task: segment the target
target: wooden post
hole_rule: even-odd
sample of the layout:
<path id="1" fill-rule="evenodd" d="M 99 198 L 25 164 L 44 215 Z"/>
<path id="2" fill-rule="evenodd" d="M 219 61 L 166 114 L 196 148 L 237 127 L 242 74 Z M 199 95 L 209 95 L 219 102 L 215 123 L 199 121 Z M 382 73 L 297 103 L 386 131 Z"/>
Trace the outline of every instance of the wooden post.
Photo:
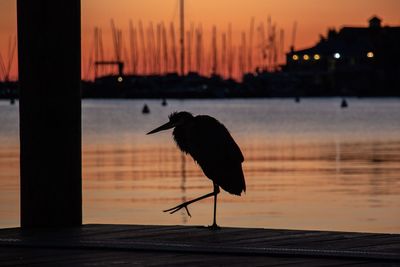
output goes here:
<path id="1" fill-rule="evenodd" d="M 33 1 L 17 0 L 18 39 L 20 98 L 20 147 L 21 203 L 21 224 L 22 228 L 71 226 L 82 225 L 81 154 L 81 95 L 80 91 L 81 69 L 80 14 L 80 0 L 37 0 Z"/>

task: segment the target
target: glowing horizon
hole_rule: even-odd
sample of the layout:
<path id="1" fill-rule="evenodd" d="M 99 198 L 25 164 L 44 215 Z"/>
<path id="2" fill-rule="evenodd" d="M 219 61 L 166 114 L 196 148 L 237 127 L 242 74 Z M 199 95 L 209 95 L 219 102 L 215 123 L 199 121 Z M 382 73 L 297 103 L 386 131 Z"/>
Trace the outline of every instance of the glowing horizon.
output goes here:
<path id="1" fill-rule="evenodd" d="M 239 46 L 241 41 L 241 33 L 245 32 L 248 34 L 252 17 L 255 22 L 255 29 L 262 21 L 266 27 L 269 15 L 273 23 L 276 23 L 277 33 L 280 29 L 284 29 L 284 50 L 288 51 L 292 38 L 293 24 L 297 22 L 297 29 L 295 43 L 296 49 L 306 48 L 315 44 L 319 39 L 319 35 L 325 35 L 328 28 L 334 28 L 338 29 L 344 26 L 367 26 L 367 20 L 375 14 L 383 19 L 383 25 L 400 25 L 400 19 L 400 1 L 392 0 L 356 0 L 352 1 L 338 0 L 326 0 L 322 6 L 320 0 L 306 0 L 302 1 L 286 0 L 281 1 L 263 0 L 234 1 L 230 0 L 220 0 L 216 1 L 206 0 L 199 1 L 191 0 L 185 0 L 186 21 L 185 26 L 189 30 L 192 24 L 195 28 L 201 23 L 204 33 L 204 46 L 211 47 L 211 31 L 214 24 L 219 34 L 223 31 L 227 31 L 228 25 L 232 24 L 232 37 L 234 45 Z M 87 74 L 88 63 L 93 46 L 93 35 L 94 27 L 100 27 L 103 32 L 104 51 L 108 58 L 113 55 L 112 38 L 110 23 L 111 18 L 115 21 L 115 25 L 123 31 L 124 46 L 129 47 L 128 38 L 129 22 L 131 19 L 136 26 L 140 20 L 146 28 L 152 22 L 155 28 L 158 22 L 163 22 L 168 28 L 171 21 L 177 28 L 179 21 L 179 15 L 178 0 L 149 0 L 145 1 L 133 0 L 82 0 L 82 75 L 84 79 Z M 0 52 L 4 61 L 7 61 L 8 41 L 9 36 L 16 35 L 16 5 L 15 0 L 2 0 L 0 4 Z M 17 74 L 17 62 L 15 57 L 10 77 L 15 80 Z M 255 36 L 253 42 L 257 42 Z"/>

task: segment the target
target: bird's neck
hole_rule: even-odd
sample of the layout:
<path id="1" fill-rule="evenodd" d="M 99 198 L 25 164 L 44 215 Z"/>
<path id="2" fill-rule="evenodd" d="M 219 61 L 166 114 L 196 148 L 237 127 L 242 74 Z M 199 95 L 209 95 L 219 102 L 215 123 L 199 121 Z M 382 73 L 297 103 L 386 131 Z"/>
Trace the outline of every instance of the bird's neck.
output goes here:
<path id="1" fill-rule="evenodd" d="M 182 151 L 187 153 L 188 151 L 188 147 L 187 132 L 187 128 L 184 126 L 186 125 L 179 125 L 175 127 L 173 131 L 173 136 L 175 141 L 178 146 Z"/>

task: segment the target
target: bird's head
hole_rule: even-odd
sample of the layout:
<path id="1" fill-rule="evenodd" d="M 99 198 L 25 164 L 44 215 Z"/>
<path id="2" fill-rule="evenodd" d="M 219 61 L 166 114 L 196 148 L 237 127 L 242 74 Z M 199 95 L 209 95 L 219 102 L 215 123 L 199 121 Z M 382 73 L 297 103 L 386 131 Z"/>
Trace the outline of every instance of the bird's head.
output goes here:
<path id="1" fill-rule="evenodd" d="M 193 115 L 191 113 L 184 111 L 180 112 L 175 112 L 170 114 L 169 117 L 169 122 L 168 122 L 149 132 L 146 134 L 152 134 L 161 131 L 173 128 L 177 126 L 185 124 L 188 121 L 193 118 Z"/>

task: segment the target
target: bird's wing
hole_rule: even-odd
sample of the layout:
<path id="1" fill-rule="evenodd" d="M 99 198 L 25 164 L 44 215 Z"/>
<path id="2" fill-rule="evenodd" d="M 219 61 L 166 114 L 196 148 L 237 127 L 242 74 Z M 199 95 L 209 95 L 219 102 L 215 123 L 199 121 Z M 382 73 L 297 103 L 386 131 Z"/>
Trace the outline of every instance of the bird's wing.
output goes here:
<path id="1" fill-rule="evenodd" d="M 234 140 L 225 126 L 212 117 L 204 115 L 195 116 L 195 120 L 189 131 L 190 141 L 190 150 L 189 152 L 197 162 L 205 160 L 210 161 L 228 160 L 241 163 L 245 160 L 239 147 Z"/>
<path id="2" fill-rule="evenodd" d="M 187 133 L 190 139 L 188 151 L 201 167 L 206 176 L 215 182 L 228 192 L 235 194 L 240 195 L 241 191 L 245 191 L 245 183 L 241 164 L 244 160 L 242 152 L 226 128 L 215 119 L 209 116 L 202 115 L 195 117 L 193 122 Z"/>

